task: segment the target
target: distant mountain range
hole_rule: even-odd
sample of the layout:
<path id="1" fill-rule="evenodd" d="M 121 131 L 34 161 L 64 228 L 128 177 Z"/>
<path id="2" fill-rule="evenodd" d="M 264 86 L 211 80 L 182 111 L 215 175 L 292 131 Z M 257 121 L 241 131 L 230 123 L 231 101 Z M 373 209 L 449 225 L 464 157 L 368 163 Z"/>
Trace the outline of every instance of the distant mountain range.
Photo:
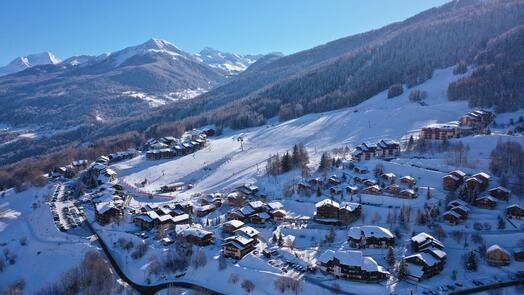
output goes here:
<path id="1" fill-rule="evenodd" d="M 57 64 L 61 62 L 61 60 L 53 54 L 49 52 L 43 52 L 41 53 L 33 54 L 26 56 L 21 56 L 16 58 L 7 65 L 3 67 L 0 67 L 0 76 L 7 75 L 22 71 L 31 67 L 41 65 L 53 64 Z"/>
<path id="2" fill-rule="evenodd" d="M 0 102 L 5 111 L 0 116 L 0 122 L 14 125 L 27 124 L 54 124 L 58 126 L 73 126 L 79 124 L 102 121 L 106 122 L 143 112 L 144 108 L 156 107 L 170 103 L 191 98 L 208 90 L 226 81 L 229 76 L 240 73 L 257 60 L 261 55 L 240 55 L 220 52 L 208 47 L 198 54 L 190 54 L 164 40 L 151 39 L 142 44 L 99 56 L 84 55 L 71 57 L 62 61 L 51 53 L 44 53 L 18 58 L 0 70 L 5 75 L 0 78 Z"/>

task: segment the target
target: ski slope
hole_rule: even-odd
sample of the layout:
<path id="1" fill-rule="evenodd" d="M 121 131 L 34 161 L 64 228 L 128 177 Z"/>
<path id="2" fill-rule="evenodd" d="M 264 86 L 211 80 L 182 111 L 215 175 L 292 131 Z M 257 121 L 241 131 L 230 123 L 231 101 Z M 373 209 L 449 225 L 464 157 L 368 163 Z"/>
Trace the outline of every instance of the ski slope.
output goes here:
<path id="1" fill-rule="evenodd" d="M 237 131 L 227 131 L 220 137 L 210 139 L 209 147 L 187 156 L 170 160 L 154 161 L 147 161 L 142 157 L 114 165 L 122 180 L 132 186 L 147 178 L 148 182 L 141 190 L 147 192 L 155 193 L 161 186 L 181 181 L 194 184 L 194 189 L 176 195 L 182 199 L 195 192 L 222 190 L 244 182 L 252 181 L 264 173 L 265 161 L 271 154 L 282 153 L 298 143 L 304 143 L 308 149 L 312 158 L 317 158 L 321 152 L 346 145 L 353 146 L 365 141 L 377 141 L 384 138 L 399 140 L 409 132 L 435 122 L 446 122 L 456 120 L 469 109 L 466 101 L 449 102 L 446 93 L 448 84 L 464 75 L 453 75 L 452 68 L 435 71 L 433 77 L 424 83 L 406 91 L 401 95 L 391 99 L 387 99 L 387 91 L 382 92 L 357 106 L 320 114 L 310 114 L 286 122 L 269 124 L 260 127 Z M 415 89 L 427 91 L 426 106 L 408 100 L 410 91 Z M 237 139 L 240 135 L 243 139 L 243 151 Z"/>

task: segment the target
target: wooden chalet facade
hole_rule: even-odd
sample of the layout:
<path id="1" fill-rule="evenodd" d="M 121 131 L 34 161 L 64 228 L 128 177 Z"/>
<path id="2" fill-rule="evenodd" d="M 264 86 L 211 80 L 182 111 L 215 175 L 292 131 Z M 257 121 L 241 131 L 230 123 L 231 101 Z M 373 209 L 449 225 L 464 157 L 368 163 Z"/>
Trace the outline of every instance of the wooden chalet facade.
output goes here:
<path id="1" fill-rule="evenodd" d="M 487 196 L 482 196 L 475 199 L 474 204 L 475 206 L 486 209 L 495 209 L 497 205 L 497 200 L 493 197 L 489 195 L 485 195 Z"/>
<path id="2" fill-rule="evenodd" d="M 442 140 L 447 139 L 454 138 L 459 136 L 459 126 L 458 122 L 450 122 L 448 123 L 444 123 L 442 124 L 438 123 L 427 126 L 422 128 L 421 131 L 420 137 L 427 140 Z"/>
<path id="3" fill-rule="evenodd" d="M 503 201 L 508 201 L 511 194 L 510 190 L 504 187 L 500 186 L 497 187 L 489 190 L 489 193 L 491 196 Z"/>
<path id="4" fill-rule="evenodd" d="M 326 199 L 315 204 L 316 210 L 314 217 L 315 221 L 319 223 L 328 224 L 348 224 L 359 218 L 361 214 L 361 205 L 357 203 L 348 202 L 344 202 L 341 204 L 329 199 Z"/>
<path id="5" fill-rule="evenodd" d="M 416 281 L 432 277 L 438 274 L 443 270 L 446 260 L 446 255 L 444 251 L 432 249 L 423 252 L 417 253 L 404 257 L 403 260 L 405 261 L 407 268 L 407 274 L 409 279 Z"/>
<path id="6" fill-rule="evenodd" d="M 424 232 L 423 232 L 411 237 L 410 241 L 413 252 L 418 252 L 422 251 L 431 247 L 432 248 L 443 249 L 444 245 L 438 240 L 432 236 Z"/>
<path id="7" fill-rule="evenodd" d="M 446 175 L 442 178 L 443 184 L 443 189 L 447 191 L 455 191 L 464 181 L 464 179 L 466 175 L 465 173 L 459 170 L 455 170 Z"/>
<path id="8" fill-rule="evenodd" d="M 327 250 L 317 259 L 317 265 L 321 271 L 329 273 L 338 278 L 367 282 L 377 282 L 385 280 L 390 276 L 389 272 L 379 265 L 373 258 L 363 255 L 361 251 L 339 251 Z"/>
<path id="9" fill-rule="evenodd" d="M 521 220 L 524 219 L 524 208 L 523 208 L 518 204 L 512 204 L 506 208 L 506 214 L 508 218 L 513 219 L 517 219 Z"/>
<path id="10" fill-rule="evenodd" d="M 497 266 L 502 266 L 509 265 L 511 260 L 511 256 L 509 252 L 498 245 L 496 244 L 495 244 L 491 246 L 486 250 L 486 260 L 490 265 Z"/>
<path id="11" fill-rule="evenodd" d="M 400 144 L 397 142 L 389 139 L 385 139 L 375 143 L 363 143 L 357 146 L 352 153 L 353 158 L 358 161 L 365 160 L 369 160 L 375 158 L 392 158 L 400 156 Z"/>
<path id="12" fill-rule="evenodd" d="M 387 229 L 379 226 L 367 225 L 368 226 L 351 227 L 348 233 L 348 242 L 351 247 L 356 248 L 386 248 L 394 245 L 395 240 L 395 236 Z"/>

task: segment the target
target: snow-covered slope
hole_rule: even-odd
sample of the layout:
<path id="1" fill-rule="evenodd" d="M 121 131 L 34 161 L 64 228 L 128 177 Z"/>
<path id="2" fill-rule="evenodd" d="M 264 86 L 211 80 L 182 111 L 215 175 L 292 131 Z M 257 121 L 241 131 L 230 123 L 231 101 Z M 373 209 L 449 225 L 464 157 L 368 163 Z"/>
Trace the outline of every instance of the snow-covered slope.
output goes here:
<path id="1" fill-rule="evenodd" d="M 234 75 L 239 73 L 245 70 L 252 64 L 258 60 L 263 55 L 238 55 L 240 54 L 222 52 L 212 48 L 206 47 L 195 55 L 199 60 L 207 64 L 212 67 L 219 69 L 225 72 L 229 75 Z"/>
<path id="2" fill-rule="evenodd" d="M 111 60 L 114 66 L 119 66 L 132 57 L 149 54 L 164 54 L 170 56 L 175 60 L 180 57 L 192 58 L 192 56 L 186 53 L 178 48 L 173 44 L 167 41 L 159 39 L 153 38 L 142 44 L 136 46 L 128 47 L 122 50 L 111 53 L 108 58 Z"/>
<path id="3" fill-rule="evenodd" d="M 217 190 L 244 182 L 264 172 L 265 161 L 271 154 L 284 152 L 297 143 L 303 142 L 314 157 L 318 156 L 321 152 L 345 145 L 354 146 L 364 141 L 374 141 L 386 138 L 400 140 L 410 131 L 434 122 L 445 122 L 455 120 L 468 110 L 467 102 L 451 102 L 447 100 L 446 92 L 448 84 L 462 76 L 452 74 L 452 69 L 437 70 L 431 79 L 420 85 L 406 91 L 402 95 L 392 99 L 387 99 L 387 90 L 356 106 L 326 113 L 312 114 L 282 123 L 277 123 L 238 132 L 226 132 L 227 135 L 212 140 L 209 147 L 189 156 L 163 162 L 149 161 L 139 158 L 115 166 L 128 184 L 132 185 L 147 178 L 149 182 L 143 190 L 153 192 L 163 185 L 179 181 L 193 182 L 195 186 L 193 190 L 188 192 Z M 426 90 L 428 95 L 425 106 L 408 100 L 409 92 L 415 89 Z M 240 150 L 240 145 L 236 139 L 240 136 L 244 138 L 244 151 Z"/>
<path id="4" fill-rule="evenodd" d="M 43 52 L 41 53 L 33 54 L 25 56 L 21 56 L 16 58 L 7 65 L 3 67 L 0 67 L 0 76 L 12 74 L 17 72 L 22 71 L 31 67 L 39 65 L 53 64 L 57 64 L 61 62 L 61 60 L 51 52 Z"/>

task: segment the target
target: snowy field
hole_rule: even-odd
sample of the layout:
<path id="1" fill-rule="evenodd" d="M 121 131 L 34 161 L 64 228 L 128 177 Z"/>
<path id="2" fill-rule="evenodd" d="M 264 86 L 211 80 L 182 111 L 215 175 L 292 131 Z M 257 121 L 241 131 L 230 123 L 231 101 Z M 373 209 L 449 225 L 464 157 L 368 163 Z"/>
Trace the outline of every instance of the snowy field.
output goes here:
<path id="1" fill-rule="evenodd" d="M 18 194 L 13 190 L 4 191 L 4 196 L 0 198 L 0 248 L 4 256 L 7 249 L 16 255 L 16 262 L 12 265 L 6 262 L 6 267 L 0 275 L 0 286 L 6 286 L 21 278 L 25 280 L 24 294 L 33 294 L 47 284 L 53 282 L 64 272 L 77 265 L 82 260 L 85 253 L 91 246 L 89 241 L 74 235 L 60 232 L 55 225 L 49 207 L 45 202 L 46 197 L 53 189 L 52 185 L 42 188 L 32 188 Z M 22 245 L 23 240 L 27 240 L 26 244 Z"/>
<path id="2" fill-rule="evenodd" d="M 466 102 L 449 102 L 446 95 L 447 85 L 462 76 L 452 74 L 452 69 L 437 70 L 431 79 L 422 84 L 406 91 L 400 96 L 389 100 L 385 91 L 354 107 L 326 113 L 308 115 L 281 123 L 276 122 L 260 127 L 244 130 L 242 132 L 230 131 L 217 138 L 211 138 L 209 147 L 188 156 L 171 160 L 147 161 L 142 156 L 113 166 L 126 183 L 133 185 L 147 179 L 149 183 L 142 189 L 147 192 L 156 192 L 161 186 L 181 181 L 194 184 L 194 188 L 177 196 L 181 198 L 189 196 L 192 192 L 217 191 L 248 181 L 253 181 L 264 172 L 266 159 L 272 154 L 285 152 L 298 143 L 304 143 L 313 157 L 318 158 L 321 152 L 344 146 L 355 146 L 364 141 L 372 142 L 387 138 L 400 140 L 409 132 L 431 123 L 454 121 L 469 110 Z M 414 89 L 426 90 L 428 95 L 425 106 L 408 101 L 409 91 Z M 238 137 L 243 137 L 244 150 L 241 149 Z"/>

